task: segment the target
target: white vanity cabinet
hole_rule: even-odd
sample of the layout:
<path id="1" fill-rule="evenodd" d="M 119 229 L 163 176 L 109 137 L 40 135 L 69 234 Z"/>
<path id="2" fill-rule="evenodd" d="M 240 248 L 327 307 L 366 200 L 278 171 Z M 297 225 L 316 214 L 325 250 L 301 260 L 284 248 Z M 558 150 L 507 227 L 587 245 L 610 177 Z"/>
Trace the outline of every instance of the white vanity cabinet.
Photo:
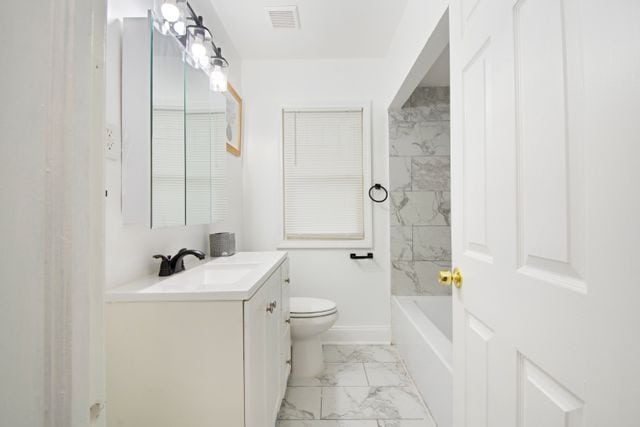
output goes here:
<path id="1" fill-rule="evenodd" d="M 284 393 L 290 369 L 289 284 L 288 260 L 285 253 L 242 253 L 236 265 L 224 261 L 207 263 L 163 281 L 151 278 L 108 292 L 106 296 L 107 342 L 107 425 L 115 427 L 215 427 L 273 427 Z M 192 286 L 199 277 L 209 277 L 217 269 L 224 272 L 224 286 Z M 243 283 L 229 284 L 233 270 L 243 274 Z"/>

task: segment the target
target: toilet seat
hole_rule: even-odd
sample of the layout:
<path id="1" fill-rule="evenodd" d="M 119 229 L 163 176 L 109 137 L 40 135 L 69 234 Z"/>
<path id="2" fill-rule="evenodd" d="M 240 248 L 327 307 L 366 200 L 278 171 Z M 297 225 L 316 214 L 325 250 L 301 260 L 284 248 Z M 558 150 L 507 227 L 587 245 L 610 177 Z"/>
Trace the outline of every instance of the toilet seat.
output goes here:
<path id="1" fill-rule="evenodd" d="M 337 312 L 337 307 L 335 303 L 329 300 L 316 298 L 296 297 L 292 297 L 290 300 L 290 318 L 313 318 L 331 315 Z"/>

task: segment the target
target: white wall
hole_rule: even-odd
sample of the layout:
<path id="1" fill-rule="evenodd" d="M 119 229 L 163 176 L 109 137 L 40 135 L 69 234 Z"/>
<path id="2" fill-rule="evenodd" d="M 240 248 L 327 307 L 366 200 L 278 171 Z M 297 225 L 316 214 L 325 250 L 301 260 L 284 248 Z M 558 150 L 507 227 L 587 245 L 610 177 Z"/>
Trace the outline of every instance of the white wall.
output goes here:
<path id="1" fill-rule="evenodd" d="M 279 197 L 281 186 L 279 181 L 280 107 L 284 105 L 331 104 L 372 100 L 372 139 L 373 181 L 388 186 L 388 124 L 387 109 L 404 90 L 409 95 L 441 51 L 434 52 L 427 46 L 432 35 L 431 43 L 440 45 L 446 32 L 448 0 L 409 0 L 385 59 L 294 61 L 289 60 L 275 61 L 262 60 L 244 61 L 242 77 L 245 101 L 244 215 L 245 247 L 251 250 L 273 250 L 281 240 Z M 368 341 L 389 339 L 390 272 L 389 247 L 389 218 L 388 203 L 374 204 L 374 261 L 353 261 L 348 258 L 349 250 L 290 250 L 293 296 L 314 296 L 332 299 L 339 305 L 340 319 L 325 340 Z"/>
<path id="2" fill-rule="evenodd" d="M 372 136 L 373 180 L 387 185 L 388 179 L 387 115 L 381 82 L 378 76 L 385 62 L 381 60 L 324 60 L 320 61 L 244 61 L 242 77 L 245 103 L 244 206 L 245 247 L 251 250 L 274 250 L 281 241 L 280 228 L 280 161 L 279 156 L 281 119 L 280 108 L 284 105 L 308 106 L 372 101 Z M 388 203 L 373 206 L 374 240 L 374 260 L 356 261 L 349 259 L 350 250 L 290 250 L 292 289 L 292 296 L 311 296 L 328 298 L 337 302 L 340 318 L 327 340 L 389 341 L 389 222 Z"/>
<path id="3" fill-rule="evenodd" d="M 106 201 L 106 287 L 110 288 L 147 274 L 155 274 L 159 263 L 151 257 L 156 253 L 173 254 L 182 247 L 199 249 L 208 254 L 208 234 L 217 231 L 235 231 L 238 248 L 242 248 L 242 164 L 241 159 L 228 154 L 227 161 L 229 212 L 227 221 L 210 226 L 202 225 L 151 230 L 143 225 L 123 225 L 121 214 L 121 161 L 105 160 L 105 177 L 108 194 Z M 108 0 L 108 16 L 106 66 L 106 77 L 107 81 L 106 122 L 120 127 L 121 107 L 121 18 L 146 16 L 153 2 L 146 0 Z M 199 15 L 203 15 L 205 24 L 213 31 L 216 43 L 223 47 L 223 53 L 231 64 L 229 80 L 240 91 L 241 60 L 223 29 L 218 18 L 209 2 L 205 0 L 189 1 Z M 185 261 L 187 265 L 195 261 L 194 257 L 186 257 Z"/>
<path id="4" fill-rule="evenodd" d="M 384 76 L 385 88 L 384 98 L 388 107 L 393 102 L 395 108 L 401 108 L 404 103 L 424 76 L 426 72 L 436 60 L 448 42 L 448 14 L 443 18 L 448 9 L 449 0 L 408 0 L 405 10 L 397 30 L 390 44 Z"/>

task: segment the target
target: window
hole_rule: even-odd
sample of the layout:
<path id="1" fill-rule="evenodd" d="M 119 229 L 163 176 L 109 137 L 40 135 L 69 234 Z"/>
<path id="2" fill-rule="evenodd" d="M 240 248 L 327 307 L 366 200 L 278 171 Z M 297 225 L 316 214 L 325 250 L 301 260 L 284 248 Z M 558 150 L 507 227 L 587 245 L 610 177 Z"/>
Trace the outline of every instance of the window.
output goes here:
<path id="1" fill-rule="evenodd" d="M 283 109 L 283 171 L 284 243 L 282 247 L 371 247 L 371 205 L 365 191 L 370 181 L 369 124 L 366 107 L 335 109 Z"/>

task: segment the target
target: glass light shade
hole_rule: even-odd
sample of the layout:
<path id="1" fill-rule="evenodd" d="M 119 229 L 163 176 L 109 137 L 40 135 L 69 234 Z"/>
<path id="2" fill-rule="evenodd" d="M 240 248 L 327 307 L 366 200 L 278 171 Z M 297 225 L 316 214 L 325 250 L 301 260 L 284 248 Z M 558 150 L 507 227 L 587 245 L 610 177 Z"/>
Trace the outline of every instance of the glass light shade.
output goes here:
<path id="1" fill-rule="evenodd" d="M 165 1 L 160 8 L 162 16 L 165 20 L 171 23 L 175 22 L 179 19 L 180 15 L 180 11 L 175 2 Z"/>
<path id="2" fill-rule="evenodd" d="M 176 21 L 172 25 L 173 32 L 179 36 L 184 36 L 186 33 L 186 25 L 184 21 L 180 20 Z"/>
<path id="3" fill-rule="evenodd" d="M 192 56 L 196 61 L 200 62 L 201 58 L 206 57 L 206 48 L 204 45 L 203 41 L 200 36 L 196 36 L 190 45 L 189 50 Z"/>
<path id="4" fill-rule="evenodd" d="M 204 69 L 202 70 L 208 71 L 211 66 L 210 59 L 210 58 L 207 53 L 197 59 L 197 68 Z"/>
<path id="5" fill-rule="evenodd" d="M 156 28 L 164 35 L 171 34 L 177 35 L 179 36 L 184 35 L 186 27 L 186 16 L 185 12 L 186 8 L 186 0 L 154 0 L 153 13 Z"/>
<path id="6" fill-rule="evenodd" d="M 187 28 L 187 39 L 186 48 L 188 55 L 190 58 L 189 64 L 196 68 L 208 69 L 210 65 L 210 58 L 212 55 L 211 36 L 208 30 L 204 27 L 193 26 Z"/>
<path id="7" fill-rule="evenodd" d="M 214 64 L 211 69 L 209 74 L 210 82 L 210 89 L 215 92 L 223 92 L 227 91 L 227 67 L 219 64 L 219 60 L 214 60 Z"/>

